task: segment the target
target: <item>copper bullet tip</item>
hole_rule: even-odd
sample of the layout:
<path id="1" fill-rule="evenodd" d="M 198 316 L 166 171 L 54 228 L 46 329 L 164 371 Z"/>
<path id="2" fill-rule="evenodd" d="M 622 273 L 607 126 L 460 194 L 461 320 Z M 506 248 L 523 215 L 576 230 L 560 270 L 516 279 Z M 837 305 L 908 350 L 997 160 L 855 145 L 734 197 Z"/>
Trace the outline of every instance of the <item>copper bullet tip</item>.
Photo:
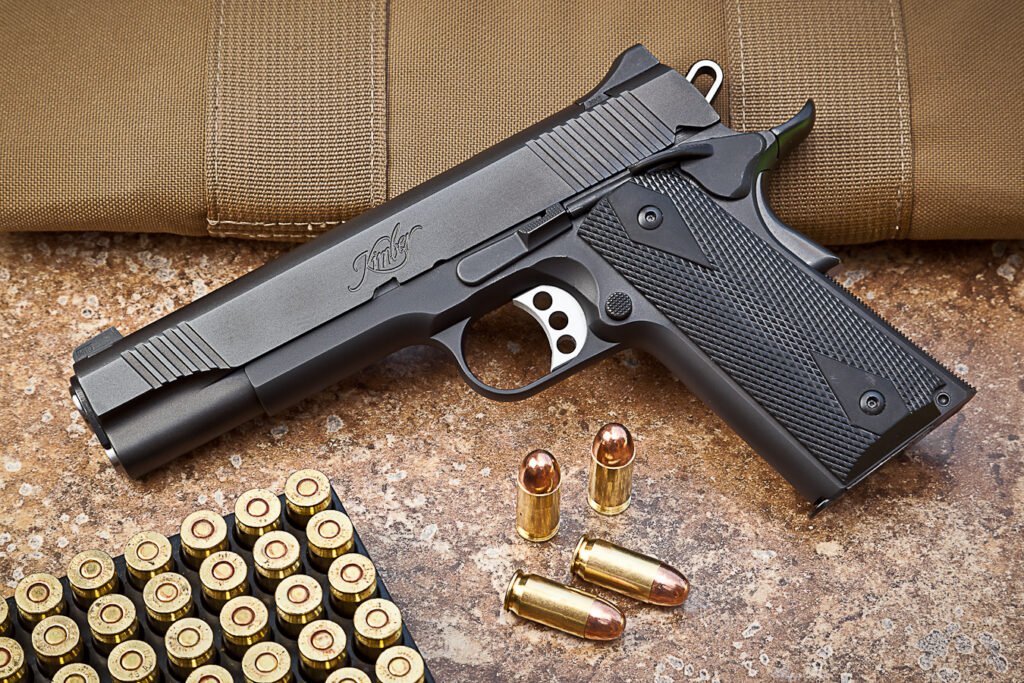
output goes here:
<path id="1" fill-rule="evenodd" d="M 602 427 L 595 437 L 592 448 L 593 457 L 601 464 L 607 467 L 621 467 L 627 464 L 633 459 L 635 450 L 633 439 L 629 431 L 623 425 L 616 423 L 609 423 Z"/>
<path id="2" fill-rule="evenodd" d="M 537 495 L 550 493 L 558 489 L 560 482 L 560 468 L 557 461 L 551 453 L 538 449 L 528 454 L 520 465 L 519 474 L 519 483 L 527 492 Z"/>
<path id="3" fill-rule="evenodd" d="M 609 603 L 599 599 L 594 599 L 590 609 L 590 613 L 585 626 L 584 637 L 593 640 L 614 640 L 623 634 L 625 627 L 625 617 L 623 613 Z"/>
<path id="4" fill-rule="evenodd" d="M 677 570 L 663 563 L 656 573 L 652 583 L 648 602 L 662 606 L 673 607 L 683 604 L 687 598 L 690 588 L 689 581 Z"/>

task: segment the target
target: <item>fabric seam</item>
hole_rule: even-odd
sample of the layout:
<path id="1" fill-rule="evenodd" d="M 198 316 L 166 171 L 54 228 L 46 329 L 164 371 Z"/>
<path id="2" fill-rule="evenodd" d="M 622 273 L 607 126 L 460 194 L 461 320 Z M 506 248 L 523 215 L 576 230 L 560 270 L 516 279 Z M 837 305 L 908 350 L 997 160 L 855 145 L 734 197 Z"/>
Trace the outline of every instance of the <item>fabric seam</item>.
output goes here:
<path id="1" fill-rule="evenodd" d="M 746 130 L 746 96 L 745 63 L 741 3 L 741 0 L 736 0 L 735 4 L 737 21 L 737 29 L 739 48 L 740 76 L 740 130 Z"/>
<path id="2" fill-rule="evenodd" d="M 901 49 L 901 43 L 906 44 L 900 38 L 903 31 L 902 12 L 902 0 L 888 0 L 893 37 L 896 76 L 897 110 L 899 137 L 900 178 L 897 187 L 894 229 L 889 238 L 901 238 L 909 234 L 909 211 L 907 221 L 903 223 L 905 201 L 912 201 L 912 194 L 909 190 L 911 167 L 909 162 L 912 157 L 912 143 L 908 117 L 909 87 L 909 71 L 905 57 L 905 49 Z M 897 12 L 897 2 L 901 6 Z M 904 85 L 906 85 L 906 95 L 904 95 Z M 901 221 L 903 225 L 901 234 Z"/>

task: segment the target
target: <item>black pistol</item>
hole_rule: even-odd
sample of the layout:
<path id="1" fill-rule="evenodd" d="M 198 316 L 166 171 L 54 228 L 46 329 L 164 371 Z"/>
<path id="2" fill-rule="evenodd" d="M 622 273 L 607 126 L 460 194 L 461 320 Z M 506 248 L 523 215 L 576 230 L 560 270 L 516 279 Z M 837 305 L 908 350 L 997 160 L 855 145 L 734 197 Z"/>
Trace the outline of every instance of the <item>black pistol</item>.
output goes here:
<path id="1" fill-rule="evenodd" d="M 765 197 L 766 172 L 807 136 L 814 122 L 813 102 L 772 130 L 741 133 L 724 126 L 709 102 L 722 78 L 717 64 L 699 61 L 685 78 L 638 45 L 621 54 L 599 86 L 570 106 L 454 168 L 124 338 L 111 327 L 75 350 L 71 395 L 111 459 L 136 478 L 260 415 L 275 414 L 405 346 L 432 343 L 447 349 L 471 387 L 499 401 L 524 398 L 620 349 L 632 347 L 654 355 L 820 510 L 960 409 L 975 392 L 826 275 L 839 259 L 774 216 Z M 468 324 L 512 299 L 541 323 L 551 347 L 551 372 L 520 389 L 494 389 L 472 374 L 462 350 Z M 717 82 L 706 98 L 690 81 L 704 68 L 714 69 Z"/>

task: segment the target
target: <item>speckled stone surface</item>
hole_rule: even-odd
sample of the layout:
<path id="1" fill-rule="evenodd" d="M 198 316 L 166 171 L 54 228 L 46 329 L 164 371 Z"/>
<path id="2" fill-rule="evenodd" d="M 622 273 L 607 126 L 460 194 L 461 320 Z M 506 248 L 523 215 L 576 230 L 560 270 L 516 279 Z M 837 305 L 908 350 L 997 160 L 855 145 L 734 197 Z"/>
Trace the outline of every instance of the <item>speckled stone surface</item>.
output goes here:
<path id="1" fill-rule="evenodd" d="M 252 423 L 140 483 L 113 471 L 67 397 L 71 348 L 112 324 L 126 333 L 261 264 L 281 249 L 274 245 L 129 235 L 0 235 L 0 505 L 0 573 L 9 596 L 18 578 L 31 571 L 60 572 L 76 551 L 95 546 L 117 555 L 130 535 L 143 528 L 173 534 L 182 518 L 198 506 L 228 513 L 238 493 L 258 485 L 280 491 L 289 471 L 311 465 L 329 474 L 391 586 L 438 681 L 647 681 L 663 683 L 697 680 L 960 681 L 1024 679 L 1022 431 L 1024 427 L 1024 243 L 882 244 L 842 251 L 846 263 L 837 277 L 980 390 L 961 413 L 828 512 L 809 522 L 806 504 L 688 391 L 648 357 L 626 353 L 598 364 L 536 398 L 517 404 L 492 403 L 471 393 L 441 353 L 424 347 L 405 350 L 281 416 Z M 600 646 L 534 626 L 500 610 L 502 593 L 515 567 L 567 581 L 571 549 L 584 531 L 669 559 L 692 579 L 693 593 L 682 610 L 657 609 L 618 599 L 629 619 L 621 641 Z M 586 451 L 596 428 L 613 418 L 631 427 L 640 446 L 633 508 L 617 518 L 601 519 L 585 505 Z M 533 447 L 547 447 L 560 458 L 564 472 L 562 530 L 550 544 L 530 545 L 514 533 L 514 472 L 518 459 Z M 491 325 L 493 355 L 482 360 L 491 371 L 533 347 L 507 344 Z"/>

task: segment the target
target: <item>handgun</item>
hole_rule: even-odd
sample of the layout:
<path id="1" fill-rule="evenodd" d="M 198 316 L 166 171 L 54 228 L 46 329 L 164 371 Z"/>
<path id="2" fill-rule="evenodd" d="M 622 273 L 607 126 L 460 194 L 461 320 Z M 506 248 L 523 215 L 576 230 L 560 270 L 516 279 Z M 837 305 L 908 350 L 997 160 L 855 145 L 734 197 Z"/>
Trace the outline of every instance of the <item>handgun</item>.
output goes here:
<path id="1" fill-rule="evenodd" d="M 718 65 L 705 59 L 683 76 L 637 44 L 620 55 L 597 87 L 560 112 L 126 337 L 111 327 L 74 350 L 71 396 L 111 460 L 136 478 L 256 417 L 276 414 L 407 345 L 432 344 L 446 350 L 471 388 L 495 400 L 522 399 L 625 347 L 651 354 L 698 396 L 819 511 L 960 409 L 975 392 L 827 275 L 839 258 L 781 221 L 768 205 L 766 175 L 812 130 L 814 102 L 771 130 L 743 132 L 726 127 L 710 103 L 724 76 Z M 496 388 L 479 379 L 466 361 L 464 339 L 471 323 L 512 300 L 541 325 L 551 350 L 550 371 L 519 388 Z M 715 82 L 705 95 L 692 82 L 702 72 L 711 71 Z"/>

